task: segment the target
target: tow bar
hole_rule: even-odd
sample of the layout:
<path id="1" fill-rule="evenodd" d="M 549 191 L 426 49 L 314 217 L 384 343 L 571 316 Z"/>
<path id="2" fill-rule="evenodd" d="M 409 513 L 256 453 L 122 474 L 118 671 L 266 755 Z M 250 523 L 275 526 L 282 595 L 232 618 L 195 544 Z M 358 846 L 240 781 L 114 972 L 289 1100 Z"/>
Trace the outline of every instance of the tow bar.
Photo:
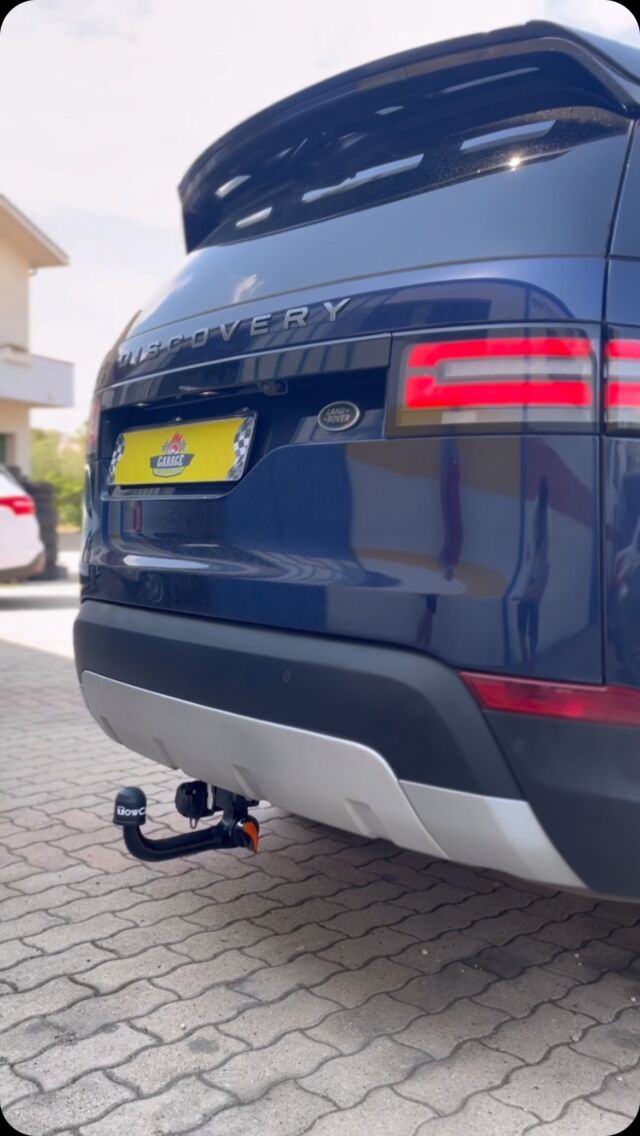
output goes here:
<path id="1" fill-rule="evenodd" d="M 237 847 L 258 850 L 259 836 L 259 822 L 247 812 L 250 804 L 258 804 L 238 795 L 195 781 L 180 784 L 176 792 L 176 809 L 190 820 L 192 832 L 160 839 L 146 838 L 140 828 L 146 822 L 147 812 L 146 794 L 138 787 L 128 787 L 118 791 L 114 806 L 114 823 L 122 827 L 125 845 L 131 854 L 144 861 L 161 861 L 209 850 L 217 850 Z M 202 816 L 211 816 L 218 810 L 222 811 L 221 819 L 211 827 L 195 832 L 195 828 Z"/>

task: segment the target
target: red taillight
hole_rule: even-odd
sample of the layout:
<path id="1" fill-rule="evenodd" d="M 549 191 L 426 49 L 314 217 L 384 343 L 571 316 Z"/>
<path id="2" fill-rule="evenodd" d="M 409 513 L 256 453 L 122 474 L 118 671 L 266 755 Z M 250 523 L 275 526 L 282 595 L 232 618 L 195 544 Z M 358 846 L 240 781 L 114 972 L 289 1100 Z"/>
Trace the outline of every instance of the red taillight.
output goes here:
<path id="1" fill-rule="evenodd" d="M 606 368 L 605 405 L 605 413 L 607 425 L 610 429 L 628 429 L 637 430 L 640 426 L 640 339 L 619 337 L 610 340 L 605 349 Z"/>
<path id="2" fill-rule="evenodd" d="M 17 495 L 13 496 L 0 497 L 0 507 L 4 506 L 9 509 L 17 516 L 35 515 L 35 504 L 32 498 L 26 495 Z"/>
<path id="3" fill-rule="evenodd" d="M 523 423 L 546 425 L 593 423 L 595 411 L 595 356 L 593 343 L 585 335 L 524 335 L 520 333 L 497 337 L 449 339 L 415 343 L 405 349 L 402 365 L 401 387 L 398 411 L 398 425 L 515 425 Z"/>
<path id="4" fill-rule="evenodd" d="M 623 726 L 640 726 L 640 691 L 622 687 L 569 684 L 465 672 L 460 675 L 484 709 L 503 712 Z"/>

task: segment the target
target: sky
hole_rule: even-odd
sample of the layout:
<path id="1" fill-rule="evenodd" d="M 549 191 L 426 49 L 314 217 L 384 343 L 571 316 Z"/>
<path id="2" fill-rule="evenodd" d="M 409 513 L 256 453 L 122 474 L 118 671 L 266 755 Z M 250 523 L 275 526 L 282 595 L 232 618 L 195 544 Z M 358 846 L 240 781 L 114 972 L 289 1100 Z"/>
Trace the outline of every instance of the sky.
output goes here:
<path id="1" fill-rule="evenodd" d="M 33 423 L 70 432 L 85 419 L 96 374 L 102 358 L 130 318 L 159 287 L 184 256 L 177 184 L 195 157 L 216 138 L 249 115 L 296 90 L 355 65 L 421 44 L 541 17 L 640 45 L 638 21 L 627 7 L 612 0 L 374 0 L 297 0 L 232 0 L 25 0 L 11 10 L 0 28 L 0 193 L 4 193 L 70 255 L 71 267 L 41 270 L 32 280 L 32 351 L 72 360 L 76 368 L 76 405 L 70 410 L 34 411 Z"/>

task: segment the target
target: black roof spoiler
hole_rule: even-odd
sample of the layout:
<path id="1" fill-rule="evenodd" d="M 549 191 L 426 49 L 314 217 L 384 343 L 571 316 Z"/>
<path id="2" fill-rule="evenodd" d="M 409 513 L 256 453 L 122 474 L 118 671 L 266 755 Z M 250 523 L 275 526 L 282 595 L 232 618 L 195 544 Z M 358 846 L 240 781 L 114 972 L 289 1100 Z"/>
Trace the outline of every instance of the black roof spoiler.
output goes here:
<path id="1" fill-rule="evenodd" d="M 623 109 L 634 116 L 640 114 L 640 49 L 546 21 L 530 21 L 525 24 L 438 42 L 383 58 L 339 74 L 300 91 L 260 111 L 231 130 L 206 149 L 189 168 L 178 188 L 182 206 L 187 250 L 194 248 L 206 236 L 199 214 L 208 202 L 210 212 L 212 185 L 222 185 L 231 174 L 231 167 L 239 153 L 273 129 L 285 127 L 304 115 L 325 109 L 348 96 L 379 89 L 427 74 L 531 51 L 562 53 L 580 63 Z"/>

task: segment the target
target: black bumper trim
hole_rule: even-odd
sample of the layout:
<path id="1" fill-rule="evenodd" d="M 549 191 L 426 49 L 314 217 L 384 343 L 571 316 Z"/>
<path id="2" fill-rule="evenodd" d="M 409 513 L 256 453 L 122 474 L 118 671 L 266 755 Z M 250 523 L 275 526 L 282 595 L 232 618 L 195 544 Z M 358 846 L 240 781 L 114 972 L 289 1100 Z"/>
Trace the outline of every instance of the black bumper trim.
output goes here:
<path id="1" fill-rule="evenodd" d="M 640 899 L 640 729 L 492 712 L 487 717 L 539 821 L 563 857 L 591 890 L 625 898 Z"/>
<path id="2" fill-rule="evenodd" d="M 385 758 L 399 779 L 497 797 L 520 799 L 522 794 L 479 708 L 456 672 L 427 656 L 399 648 L 178 615 L 88 600 L 83 603 L 74 628 L 76 663 L 79 675 L 86 670 L 166 695 L 251 717 L 343 738 L 369 746 Z"/>

